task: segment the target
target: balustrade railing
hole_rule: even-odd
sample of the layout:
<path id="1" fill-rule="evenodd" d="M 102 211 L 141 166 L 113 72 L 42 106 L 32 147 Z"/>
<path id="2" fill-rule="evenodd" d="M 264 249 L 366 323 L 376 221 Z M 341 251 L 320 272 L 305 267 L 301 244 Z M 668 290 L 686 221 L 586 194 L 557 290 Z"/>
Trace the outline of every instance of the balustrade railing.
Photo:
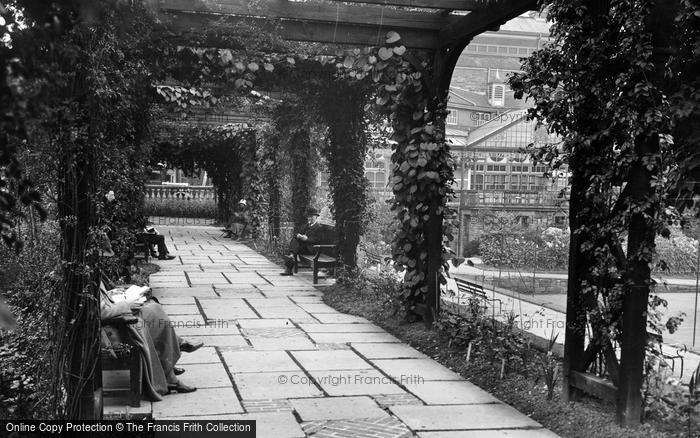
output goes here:
<path id="1" fill-rule="evenodd" d="M 146 199 L 162 199 L 185 200 L 216 200 L 216 194 L 213 186 L 179 186 L 157 185 L 146 185 Z"/>

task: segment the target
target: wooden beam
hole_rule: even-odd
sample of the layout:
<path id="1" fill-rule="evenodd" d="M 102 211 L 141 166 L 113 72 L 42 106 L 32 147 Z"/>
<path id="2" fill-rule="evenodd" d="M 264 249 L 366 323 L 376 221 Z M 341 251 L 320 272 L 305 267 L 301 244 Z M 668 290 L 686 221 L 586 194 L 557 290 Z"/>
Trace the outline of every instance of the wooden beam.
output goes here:
<path id="1" fill-rule="evenodd" d="M 512 19 L 530 10 L 535 10 L 537 7 L 537 0 L 505 0 L 490 4 L 488 8 L 470 13 L 462 17 L 458 22 L 450 24 L 440 32 L 440 43 L 441 47 L 447 47 L 455 45 L 461 41 L 466 39 L 468 40 L 481 33 L 492 30 L 497 30 L 499 26 Z"/>
<path id="2" fill-rule="evenodd" d="M 615 402 L 617 399 L 617 388 L 610 381 L 594 375 L 571 370 L 569 377 L 569 384 L 586 393 L 607 401 Z"/>
<path id="3" fill-rule="evenodd" d="M 375 4 L 391 6 L 396 6 L 417 8 L 432 9 L 452 10 L 473 11 L 482 9 L 488 6 L 489 2 L 482 0 L 330 0 L 336 2 L 356 3 Z M 500 0 L 491 0 L 492 4 Z"/>
<path id="4" fill-rule="evenodd" d="M 380 6 L 356 6 L 338 3 L 334 4 L 291 2 L 284 0 L 268 0 L 256 3 L 251 7 L 249 0 L 162 0 L 159 5 L 161 11 L 205 13 L 254 17 L 262 17 L 270 19 L 286 19 L 300 21 L 369 25 L 400 29 L 415 29 L 438 30 L 459 21 L 461 16 L 429 12 L 412 11 Z"/>
<path id="5" fill-rule="evenodd" d="M 433 31 L 389 28 L 385 27 L 326 23 L 315 23 L 286 20 L 275 23 L 265 19 L 179 12 L 175 13 L 160 14 L 166 25 L 172 32 L 203 35 L 212 34 L 225 34 L 226 29 L 236 27 L 241 21 L 254 22 L 263 30 L 273 31 L 286 40 L 314 42 L 343 45 L 377 46 L 383 44 L 386 33 L 391 30 L 395 30 L 400 33 L 404 45 L 409 48 L 435 50 L 438 46 L 438 31 Z M 225 35 L 221 35 L 220 47 L 226 47 Z M 208 38 L 210 44 L 217 43 Z"/>

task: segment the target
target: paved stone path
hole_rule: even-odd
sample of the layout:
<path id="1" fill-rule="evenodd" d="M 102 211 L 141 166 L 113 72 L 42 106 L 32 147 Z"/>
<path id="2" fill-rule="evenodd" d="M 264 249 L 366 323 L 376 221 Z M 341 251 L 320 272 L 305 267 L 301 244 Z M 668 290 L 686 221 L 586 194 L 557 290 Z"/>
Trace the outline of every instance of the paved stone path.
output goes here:
<path id="1" fill-rule="evenodd" d="M 181 381 L 199 388 L 194 393 L 167 395 L 162 402 L 143 402 L 141 408 L 127 408 L 121 398 L 105 398 L 105 415 L 151 415 L 156 419 L 194 418 L 211 419 L 256 419 L 259 438 L 332 437 L 421 437 L 425 438 L 470 437 L 557 437 L 552 432 L 363 318 L 339 313 L 322 302 L 322 292 L 311 284 L 310 275 L 284 277 L 279 275 L 281 268 L 245 245 L 218 237 L 220 232 L 212 227 L 158 227 L 177 259 L 159 263 L 161 271 L 150 276 L 150 286 L 176 325 L 178 334 L 194 341 L 203 341 L 205 346 L 193 354 L 184 353 L 179 365 L 186 369 Z M 123 376 L 117 373 L 105 376 L 105 386 L 124 384 Z"/>

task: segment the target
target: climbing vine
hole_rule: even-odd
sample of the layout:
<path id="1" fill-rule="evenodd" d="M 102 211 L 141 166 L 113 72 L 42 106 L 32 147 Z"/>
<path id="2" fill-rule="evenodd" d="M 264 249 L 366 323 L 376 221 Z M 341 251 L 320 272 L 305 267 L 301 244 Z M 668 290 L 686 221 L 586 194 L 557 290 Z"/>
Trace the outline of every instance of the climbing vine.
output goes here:
<path id="1" fill-rule="evenodd" d="M 243 91 L 253 87 L 258 81 L 269 82 L 277 75 L 279 81 L 294 74 L 295 67 L 303 66 L 305 74 L 324 76 L 330 70 L 335 80 L 350 84 L 360 82 L 374 85 L 375 99 L 366 109 L 374 107 L 377 112 L 388 117 L 393 128 L 394 152 L 392 159 L 392 186 L 395 196 L 393 209 L 401 225 L 394 239 L 392 252 L 398 269 L 407 271 L 404 280 L 404 298 L 410 311 L 429 320 L 434 316 L 426 313 L 426 304 L 437 305 L 436 295 L 439 282 L 444 281 L 441 271 L 450 255 L 445 244 L 452 239 L 452 214 L 446 203 L 453 192 L 451 187 L 454 166 L 444 134 L 444 120 L 446 116 L 446 96 L 435 96 L 430 63 L 409 52 L 401 43 L 401 36 L 393 31 L 388 33 L 383 47 L 338 51 L 334 56 L 324 55 L 290 57 L 285 55 L 255 54 L 226 50 L 181 48 L 180 52 L 193 57 L 220 81 L 224 81 Z M 189 106 L 194 102 L 191 91 L 186 99 L 174 99 Z"/>
<path id="2" fill-rule="evenodd" d="M 181 169 L 187 174 L 192 174 L 200 170 L 207 171 L 217 191 L 219 215 L 221 223 L 228 223 L 238 200 L 245 199 L 249 202 L 254 238 L 260 231 L 260 224 L 264 222 L 263 188 L 260 179 L 260 158 L 255 129 L 247 124 L 227 124 L 213 127 L 198 127 L 185 129 L 175 136 L 170 133 L 169 138 L 161 143 L 155 158 L 164 160 L 173 166 Z"/>
<path id="3" fill-rule="evenodd" d="M 689 67 L 697 65 L 697 32 L 687 25 L 697 24 L 698 4 L 691 1 L 671 2 L 660 8 L 652 1 L 611 0 L 600 2 L 572 1 L 542 1 L 554 23 L 550 31 L 555 42 L 524 60 L 523 72 L 512 77 L 510 82 L 518 98 L 528 94 L 534 104 L 529 115 L 562 137 L 562 143 L 533 150 L 536 159 L 556 167 L 567 163 L 572 172 L 571 207 L 572 238 L 569 273 L 569 295 L 574 300 L 569 307 L 583 311 L 568 322 L 578 341 L 567 333 L 567 343 L 579 342 L 571 351 L 583 351 L 586 322 L 590 322 L 594 333 L 584 355 L 571 365 L 573 370 L 586 371 L 598 354 L 605 358 L 605 372 L 620 389 L 621 397 L 630 394 L 633 401 L 640 389 L 644 349 L 639 347 L 647 329 L 655 331 L 663 327 L 646 319 L 647 299 L 652 308 L 660 302 L 652 294 L 651 266 L 657 233 L 668 238 L 668 225 L 677 219 L 676 207 L 693 209 L 696 185 L 685 182 L 698 166 L 697 139 L 690 133 L 697 132 L 698 84 L 688 80 Z M 613 342 L 620 342 L 623 357 L 618 363 Z M 620 419 L 637 408 L 619 407 Z M 666 79 L 677 74 L 686 85 Z M 683 12 L 675 21 L 678 6 Z M 632 423 L 640 419 L 625 418 Z M 674 331 L 675 322 L 667 327 Z"/>

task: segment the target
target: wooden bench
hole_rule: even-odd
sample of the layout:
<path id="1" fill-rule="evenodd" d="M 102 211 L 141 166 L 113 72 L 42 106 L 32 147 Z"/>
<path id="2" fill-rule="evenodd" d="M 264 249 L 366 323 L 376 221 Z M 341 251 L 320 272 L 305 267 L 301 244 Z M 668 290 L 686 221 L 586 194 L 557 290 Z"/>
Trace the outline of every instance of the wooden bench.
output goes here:
<path id="1" fill-rule="evenodd" d="M 497 301 L 499 304 L 499 314 L 502 310 L 502 303 L 500 299 L 494 298 L 489 298 L 484 290 L 483 286 L 460 278 L 454 277 L 454 280 L 460 293 L 467 293 L 479 299 L 489 302 L 494 306 Z"/>
<path id="2" fill-rule="evenodd" d="M 136 234 L 136 242 L 134 246 L 134 259 L 142 259 L 146 262 L 148 262 L 151 254 L 151 248 L 149 244 L 145 240 L 143 231 Z"/>
<path id="3" fill-rule="evenodd" d="M 392 257 L 387 255 L 382 255 L 373 250 L 366 247 L 363 247 L 367 260 L 368 264 L 373 266 L 377 266 L 379 272 L 381 272 L 384 265 L 388 264 L 392 259 Z"/>
<path id="4" fill-rule="evenodd" d="M 313 271 L 313 284 L 318 284 L 318 272 L 320 268 L 333 268 L 333 275 L 335 275 L 335 270 L 337 263 L 337 256 L 328 255 L 327 253 L 336 254 L 336 245 L 313 245 L 316 254 L 295 254 L 294 267 L 294 272 L 298 273 L 299 264 L 301 261 L 308 263 Z"/>
<path id="5" fill-rule="evenodd" d="M 129 332 L 126 323 L 106 323 L 102 326 L 102 330 L 106 331 L 115 330 L 119 332 L 120 339 L 128 341 L 117 344 L 101 345 L 100 353 L 101 357 L 102 370 L 106 371 L 115 370 L 128 370 L 130 383 L 128 391 L 128 402 L 131 407 L 140 407 L 142 392 L 142 387 L 143 373 L 141 365 L 141 356 L 140 349 L 132 343 L 128 342 L 130 338 Z"/>
<path id="6" fill-rule="evenodd" d="M 668 351 L 664 351 L 664 346 L 669 347 L 663 343 L 663 335 L 656 333 L 647 331 L 647 341 L 652 344 L 652 348 L 655 344 L 659 354 L 666 362 L 670 361 L 671 373 L 675 372 L 675 363 L 676 359 L 680 359 L 680 377 L 682 380 L 684 365 L 684 355 L 687 351 L 687 346 L 678 347 L 672 346 L 671 347 L 676 349 L 675 354 Z"/>

